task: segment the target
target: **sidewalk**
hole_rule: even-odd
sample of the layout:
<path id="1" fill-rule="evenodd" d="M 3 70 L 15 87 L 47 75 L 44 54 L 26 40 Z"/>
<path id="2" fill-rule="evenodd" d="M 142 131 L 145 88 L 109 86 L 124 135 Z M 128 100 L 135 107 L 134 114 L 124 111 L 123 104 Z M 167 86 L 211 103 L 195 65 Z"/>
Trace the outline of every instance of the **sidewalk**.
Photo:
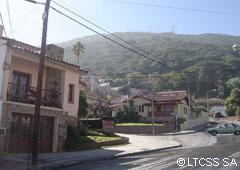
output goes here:
<path id="1" fill-rule="evenodd" d="M 210 126 L 210 123 L 206 124 L 205 124 L 197 126 L 194 127 L 189 129 L 175 132 L 167 133 L 160 134 L 163 136 L 180 135 L 181 135 L 194 133 L 205 130 L 206 129 Z"/>
<path id="2" fill-rule="evenodd" d="M 130 144 L 112 147 L 103 149 L 99 149 L 86 151 L 74 152 L 53 153 L 39 154 L 39 163 L 38 167 L 31 168 L 33 169 L 57 169 L 57 168 L 69 166 L 77 164 L 95 161 L 99 160 L 110 159 L 127 156 L 150 152 L 153 151 L 168 149 L 172 148 L 181 147 L 180 143 L 172 140 L 168 140 L 160 136 L 148 135 L 143 135 L 117 134 L 121 136 L 128 137 Z M 0 170 L 6 169 L 9 170 L 23 170 L 27 169 L 27 154 L 21 154 L 15 157 L 5 158 L 0 158 Z"/>

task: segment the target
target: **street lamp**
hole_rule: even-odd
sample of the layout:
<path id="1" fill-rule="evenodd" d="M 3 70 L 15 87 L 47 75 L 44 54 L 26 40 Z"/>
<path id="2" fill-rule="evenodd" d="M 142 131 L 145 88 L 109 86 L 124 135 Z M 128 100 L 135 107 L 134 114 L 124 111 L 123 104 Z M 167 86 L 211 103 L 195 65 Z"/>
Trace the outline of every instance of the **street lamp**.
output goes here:
<path id="1" fill-rule="evenodd" d="M 209 114 L 209 110 L 208 97 L 208 93 L 214 91 L 218 90 L 217 89 L 214 89 L 207 91 L 207 111 Z"/>

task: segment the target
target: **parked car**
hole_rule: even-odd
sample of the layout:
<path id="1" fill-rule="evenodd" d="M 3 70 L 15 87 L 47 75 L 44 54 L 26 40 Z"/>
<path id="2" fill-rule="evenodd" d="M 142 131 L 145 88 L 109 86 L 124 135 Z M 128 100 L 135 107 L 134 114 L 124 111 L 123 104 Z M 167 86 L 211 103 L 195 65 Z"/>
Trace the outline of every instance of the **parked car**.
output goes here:
<path id="1" fill-rule="evenodd" d="M 236 135 L 240 135 L 240 125 L 233 123 L 223 123 L 225 124 L 220 124 L 215 128 L 210 128 L 208 129 L 208 133 L 212 134 L 214 136 L 218 135 L 216 134 L 230 133 L 234 133 Z"/>

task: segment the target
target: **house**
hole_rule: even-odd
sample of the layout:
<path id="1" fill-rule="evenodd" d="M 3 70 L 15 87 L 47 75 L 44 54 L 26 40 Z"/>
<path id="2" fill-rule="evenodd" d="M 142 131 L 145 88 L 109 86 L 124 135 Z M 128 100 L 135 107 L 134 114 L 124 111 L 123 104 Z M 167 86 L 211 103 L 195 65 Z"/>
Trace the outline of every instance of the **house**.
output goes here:
<path id="1" fill-rule="evenodd" d="M 212 106 L 211 111 L 210 109 L 210 114 L 214 116 L 212 117 L 215 117 L 216 113 L 221 113 L 222 116 L 226 117 L 227 116 L 226 109 L 227 111 L 227 107 L 225 106 L 217 105 L 219 106 Z"/>
<path id="2" fill-rule="evenodd" d="M 151 101 L 152 99 L 145 96 L 141 96 L 137 95 L 136 96 L 130 97 L 133 101 L 134 105 L 134 111 L 139 113 L 138 114 L 143 118 L 146 118 L 148 114 L 148 106 L 144 105 L 147 103 L 151 103 Z M 122 105 L 127 102 L 128 98 L 122 98 L 124 99 L 116 100 L 112 101 L 112 105 L 109 107 L 112 108 L 112 117 L 116 117 L 119 111 L 120 112 L 122 108 Z"/>
<path id="3" fill-rule="evenodd" d="M 20 153 L 27 152 L 30 147 L 33 125 L 36 92 L 40 52 L 40 48 L 11 39 L 0 37 L 0 62 L 1 66 L 0 75 L 1 81 L 0 85 L 1 91 L 0 100 L 0 127 L 6 128 L 7 130 L 4 141 L 0 141 L 0 152 L 18 152 Z M 40 117 L 39 152 L 54 152 L 63 151 L 63 147 L 67 134 L 67 125 L 70 124 L 76 125 L 78 108 L 79 88 L 83 85 L 79 81 L 80 77 L 89 73 L 78 66 L 67 62 L 63 60 L 63 49 L 55 46 L 55 44 L 47 47 L 47 53 L 52 55 L 45 55 L 45 63 L 43 75 L 43 84 Z M 54 51 L 56 51 L 57 55 L 54 55 Z"/>
<path id="4" fill-rule="evenodd" d="M 154 121 L 163 123 L 174 122 L 176 123 L 176 129 L 179 130 L 187 129 L 198 125 L 203 124 L 208 122 L 208 117 L 207 113 L 200 113 L 192 110 L 190 111 L 189 103 L 189 99 L 187 95 L 186 91 L 172 91 L 170 92 L 159 92 L 155 95 L 151 97 L 139 96 L 135 96 L 131 97 L 134 102 L 134 109 L 141 117 L 141 122 L 152 122 L 152 118 L 154 117 Z M 112 117 L 116 117 L 118 112 L 121 110 L 123 103 L 126 103 L 127 99 L 115 103 L 111 106 L 112 110 Z M 154 113 L 152 116 L 152 108 L 154 108 Z"/>

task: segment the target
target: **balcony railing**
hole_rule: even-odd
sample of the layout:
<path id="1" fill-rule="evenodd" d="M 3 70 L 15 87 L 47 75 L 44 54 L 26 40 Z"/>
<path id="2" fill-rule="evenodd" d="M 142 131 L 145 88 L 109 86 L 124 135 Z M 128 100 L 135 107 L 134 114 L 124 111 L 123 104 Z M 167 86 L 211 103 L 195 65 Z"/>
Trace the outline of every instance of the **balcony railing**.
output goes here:
<path id="1" fill-rule="evenodd" d="M 7 98 L 8 101 L 20 102 L 21 103 L 35 104 L 36 96 L 36 88 L 32 87 L 29 87 L 17 84 L 12 83 L 8 83 L 8 87 Z M 61 101 L 61 99 L 62 93 L 59 92 L 55 90 L 50 90 L 42 89 L 41 104 L 43 106 L 47 106 L 51 107 L 62 108 Z"/>

